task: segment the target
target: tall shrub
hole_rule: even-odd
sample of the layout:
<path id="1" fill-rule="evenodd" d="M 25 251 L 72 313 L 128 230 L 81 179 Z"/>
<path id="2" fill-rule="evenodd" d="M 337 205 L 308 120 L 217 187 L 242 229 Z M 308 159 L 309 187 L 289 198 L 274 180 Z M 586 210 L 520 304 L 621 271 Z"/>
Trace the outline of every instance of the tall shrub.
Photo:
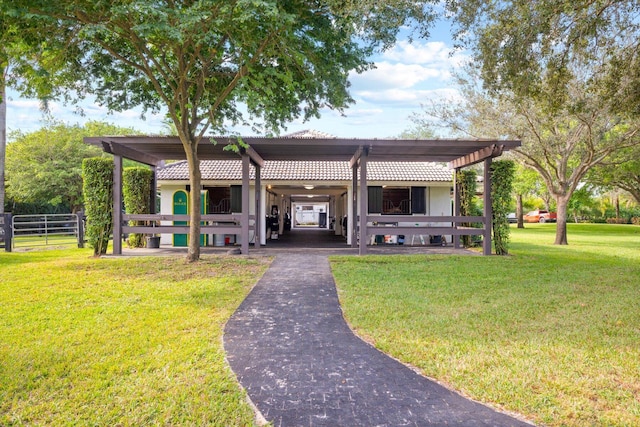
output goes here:
<path id="1" fill-rule="evenodd" d="M 456 184 L 460 202 L 460 214 L 463 216 L 470 216 L 474 215 L 474 207 L 473 200 L 476 194 L 477 182 L 477 173 L 473 170 L 461 170 L 457 172 L 456 179 Z M 463 245 L 467 247 L 471 246 L 471 236 L 467 235 L 463 235 L 461 240 Z M 465 223 L 461 225 L 468 227 L 473 225 L 470 223 Z"/>
<path id="2" fill-rule="evenodd" d="M 126 212 L 130 214 L 146 214 L 150 213 L 150 190 L 153 177 L 153 173 L 150 169 L 142 167 L 130 167 L 123 170 L 123 195 Z M 128 242 L 130 247 L 140 248 L 145 246 L 144 234 L 133 233 L 129 235 Z M 143 225 L 143 221 L 130 221 L 130 225 Z"/>
<path id="3" fill-rule="evenodd" d="M 106 253 L 109 239 L 112 232 L 113 224 L 113 204 L 112 200 L 114 163 L 112 159 L 98 157 L 84 159 L 82 164 L 83 192 L 85 204 L 85 211 L 87 219 L 86 228 L 86 237 L 89 245 L 93 248 L 95 257 Z"/>
<path id="4" fill-rule="evenodd" d="M 514 175 L 515 177 L 515 163 L 510 160 L 500 160 L 492 162 L 490 170 L 491 178 L 491 188 L 492 208 L 493 218 L 492 216 L 493 241 L 496 255 L 508 255 L 510 228 L 507 217 L 509 211 L 512 198 Z"/>

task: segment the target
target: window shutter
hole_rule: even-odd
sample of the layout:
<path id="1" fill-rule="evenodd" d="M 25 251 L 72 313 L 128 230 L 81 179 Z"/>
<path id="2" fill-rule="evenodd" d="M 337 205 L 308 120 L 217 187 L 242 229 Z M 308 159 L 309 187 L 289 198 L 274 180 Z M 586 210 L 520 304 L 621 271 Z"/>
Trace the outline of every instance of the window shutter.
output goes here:
<path id="1" fill-rule="evenodd" d="M 230 200 L 231 212 L 234 213 L 242 213 L 242 185 L 232 185 L 231 188 Z"/>
<path id="2" fill-rule="evenodd" d="M 426 187 L 411 187 L 411 214 L 426 214 Z"/>
<path id="3" fill-rule="evenodd" d="M 383 206 L 382 199 L 383 199 L 382 194 L 382 186 L 368 186 L 368 213 L 370 214 L 374 213 L 377 214 L 381 214 Z"/>

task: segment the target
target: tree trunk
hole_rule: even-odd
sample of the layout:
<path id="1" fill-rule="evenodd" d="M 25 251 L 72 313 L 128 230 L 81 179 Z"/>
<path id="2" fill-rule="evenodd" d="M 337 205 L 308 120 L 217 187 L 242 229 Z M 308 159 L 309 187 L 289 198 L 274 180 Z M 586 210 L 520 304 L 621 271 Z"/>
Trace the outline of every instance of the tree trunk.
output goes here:
<path id="1" fill-rule="evenodd" d="M 554 244 L 559 245 L 568 245 L 567 234 L 567 208 L 570 196 L 558 197 L 556 201 L 557 207 L 557 217 L 556 232 L 556 236 Z"/>
<path id="2" fill-rule="evenodd" d="M 523 198 L 521 194 L 518 194 L 516 198 L 517 200 L 516 210 L 517 224 L 517 228 L 522 229 L 524 228 L 523 215 L 523 202 L 522 200 Z"/>
<path id="3" fill-rule="evenodd" d="M 199 159 L 197 153 L 197 145 L 194 143 L 189 143 L 185 148 L 190 176 L 190 194 L 189 201 L 190 223 L 189 239 L 187 257 L 187 262 L 195 262 L 199 260 L 200 254 L 200 233 L 201 211 L 201 174 L 199 166 Z"/>
<path id="4" fill-rule="evenodd" d="M 5 199 L 5 170 L 6 148 L 6 88 L 4 84 L 0 84 L 0 157 L 0 214 L 4 213 Z M 0 70 L 3 76 L 5 70 Z"/>

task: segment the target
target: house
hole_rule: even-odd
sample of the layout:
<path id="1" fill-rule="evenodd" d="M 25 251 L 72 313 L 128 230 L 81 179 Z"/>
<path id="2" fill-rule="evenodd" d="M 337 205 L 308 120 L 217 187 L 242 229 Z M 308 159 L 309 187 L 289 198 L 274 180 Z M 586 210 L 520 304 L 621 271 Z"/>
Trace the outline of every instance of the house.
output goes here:
<path id="1" fill-rule="evenodd" d="M 348 220 L 353 194 L 352 172 L 348 161 L 293 161 L 265 160 L 261 173 L 260 193 L 262 205 L 260 211 L 267 213 L 262 225 L 261 244 L 266 244 L 268 240 L 292 228 L 314 227 L 327 230 L 345 237 L 345 244 L 351 244 L 351 225 Z M 448 216 L 453 214 L 452 196 L 453 172 L 445 165 L 432 162 L 370 162 L 368 172 L 369 213 L 379 213 L 390 224 L 414 226 L 415 222 L 395 221 L 394 217 L 401 215 L 414 215 Z M 241 208 L 242 165 L 240 160 L 203 160 L 201 166 L 203 193 L 206 206 L 202 213 L 215 214 L 226 214 L 239 213 Z M 190 171 L 185 160 L 157 168 L 157 183 L 160 194 L 160 214 L 175 214 L 173 203 L 175 192 L 187 192 Z M 255 183 L 250 187 L 250 216 L 255 214 Z M 209 245 L 222 245 L 226 239 L 209 235 L 204 241 Z M 171 234 L 164 234 L 161 243 L 166 245 L 176 243 Z M 239 242 L 238 236 L 227 236 L 226 243 Z M 255 166 L 250 168 L 250 181 L 255 182 Z M 277 224 L 273 229 L 273 223 L 267 224 L 270 216 L 276 216 Z M 295 138 L 298 134 L 289 136 Z"/>
<path id="2" fill-rule="evenodd" d="M 244 254 L 249 253 L 249 245 L 261 246 L 291 227 L 316 226 L 345 237 L 345 243 L 359 248 L 359 254 L 366 254 L 369 245 L 377 242 L 378 236 L 440 235 L 449 237 L 457 247 L 460 235 L 483 235 L 483 254 L 491 254 L 491 211 L 489 167 L 493 158 L 499 157 L 504 151 L 520 146 L 520 141 L 490 140 L 463 140 L 345 139 L 308 131 L 280 137 L 247 137 L 239 150 L 225 150 L 226 146 L 237 142 L 237 137 L 204 138 L 198 146 L 198 156 L 201 162 L 203 202 L 200 207 L 203 212 L 200 241 L 202 245 L 223 244 L 234 237 Z M 85 138 L 86 143 L 96 145 L 114 156 L 114 254 L 121 254 L 121 236 L 125 233 L 161 233 L 165 244 L 186 245 L 190 229 L 187 224 L 190 189 L 184 151 L 180 140 L 174 136 L 103 136 Z M 156 176 L 154 184 L 161 191 L 161 213 L 155 214 L 155 206 L 151 206 L 151 216 L 122 214 L 122 162 L 125 157 L 150 165 Z M 484 185 L 484 211 L 481 216 L 461 217 L 453 171 L 482 162 L 485 166 Z M 128 220 L 162 221 L 161 225 L 130 226 L 122 224 Z M 481 223 L 483 228 L 470 228 L 463 226 L 468 222 Z M 167 165 L 164 160 L 179 160 Z"/>

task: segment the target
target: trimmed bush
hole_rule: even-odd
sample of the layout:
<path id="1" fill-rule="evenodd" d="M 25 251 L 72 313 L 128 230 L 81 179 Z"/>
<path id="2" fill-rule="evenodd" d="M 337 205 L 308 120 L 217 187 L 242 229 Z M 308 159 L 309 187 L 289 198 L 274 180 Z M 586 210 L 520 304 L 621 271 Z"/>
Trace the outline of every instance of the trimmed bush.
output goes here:
<path id="1" fill-rule="evenodd" d="M 491 177 L 492 218 L 493 241 L 496 255 L 508 255 L 510 228 L 507 217 L 509 211 L 512 198 L 513 184 L 515 169 L 515 162 L 508 160 L 499 160 L 491 163 L 490 171 Z"/>
<path id="2" fill-rule="evenodd" d="M 474 205 L 473 200 L 476 194 L 477 180 L 477 173 L 473 170 L 461 170 L 457 172 L 456 179 L 456 184 L 460 202 L 460 212 L 461 216 L 470 216 L 474 215 Z M 463 235 L 460 240 L 465 247 L 470 247 L 472 243 L 471 235 Z M 471 227 L 472 223 L 465 223 L 461 226 Z"/>
<path id="3" fill-rule="evenodd" d="M 608 218 L 606 219 L 606 223 L 611 224 L 629 224 L 629 219 L 623 217 L 621 218 Z"/>
<path id="4" fill-rule="evenodd" d="M 85 204 L 86 224 L 86 236 L 89 246 L 93 248 L 95 257 L 106 253 L 107 248 L 113 227 L 113 177 L 114 163 L 112 159 L 108 158 L 95 157 L 84 159 L 82 164 L 83 192 Z"/>
<path id="5" fill-rule="evenodd" d="M 130 167 L 123 170 L 123 196 L 126 212 L 129 214 L 146 214 L 150 213 L 150 191 L 153 178 L 153 173 L 150 169 L 142 167 Z M 145 247 L 145 243 L 144 234 L 132 233 L 128 239 L 128 246 L 135 248 Z M 144 221 L 130 221 L 129 225 L 144 225 Z"/>

